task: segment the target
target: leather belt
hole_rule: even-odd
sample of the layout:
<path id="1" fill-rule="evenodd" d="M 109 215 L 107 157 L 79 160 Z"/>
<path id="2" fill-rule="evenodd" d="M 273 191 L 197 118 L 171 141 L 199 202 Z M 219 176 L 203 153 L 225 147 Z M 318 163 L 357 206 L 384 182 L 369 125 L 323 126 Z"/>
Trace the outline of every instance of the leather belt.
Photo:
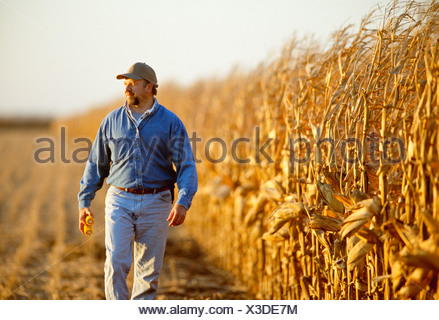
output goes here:
<path id="1" fill-rule="evenodd" d="M 139 189 L 117 187 L 115 187 L 126 192 L 132 193 L 135 194 L 155 194 L 159 192 L 160 192 L 171 189 L 167 186 L 165 187 L 157 188 Z"/>

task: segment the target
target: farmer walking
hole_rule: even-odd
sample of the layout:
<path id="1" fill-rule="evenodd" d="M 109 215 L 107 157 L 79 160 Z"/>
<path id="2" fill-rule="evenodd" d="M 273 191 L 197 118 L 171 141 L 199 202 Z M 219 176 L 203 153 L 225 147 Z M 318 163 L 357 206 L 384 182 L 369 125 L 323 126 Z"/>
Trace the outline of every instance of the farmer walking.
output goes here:
<path id="1" fill-rule="evenodd" d="M 129 299 L 129 290 L 125 281 L 134 261 L 134 281 L 131 299 L 155 299 L 157 294 L 158 278 L 162 268 L 166 242 L 169 226 L 176 226 L 183 223 L 197 189 L 197 175 L 195 163 L 187 132 L 181 120 L 173 113 L 158 103 L 156 97 L 158 84 L 155 72 L 151 67 L 144 63 L 137 62 L 128 69 L 127 73 L 117 75 L 117 79 L 124 79 L 126 101 L 123 106 L 109 113 L 102 121 L 91 150 L 80 185 L 79 199 L 79 229 L 84 233 L 85 219 L 87 215 L 93 216 L 90 206 L 96 192 L 102 187 L 105 177 L 109 186 L 105 202 L 105 240 L 106 250 L 105 273 L 105 293 L 107 299 Z M 178 196 L 173 206 L 174 183 L 178 184 Z"/>

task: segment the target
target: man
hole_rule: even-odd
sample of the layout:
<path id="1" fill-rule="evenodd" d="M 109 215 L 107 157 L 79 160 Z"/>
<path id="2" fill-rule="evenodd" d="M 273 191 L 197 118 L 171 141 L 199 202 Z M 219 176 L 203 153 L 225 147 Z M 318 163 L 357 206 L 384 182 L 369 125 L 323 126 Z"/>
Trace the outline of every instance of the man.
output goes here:
<path id="1" fill-rule="evenodd" d="M 129 291 L 125 281 L 134 259 L 134 281 L 131 299 L 155 299 L 157 294 L 158 278 L 161 271 L 169 226 L 176 226 L 183 223 L 197 189 L 197 172 L 187 132 L 181 120 L 174 114 L 158 103 L 155 97 L 158 85 L 155 71 L 145 63 L 137 62 L 128 69 L 127 73 L 118 75 L 116 79 L 124 79 L 126 101 L 123 106 L 109 113 L 102 121 L 87 161 L 78 196 L 79 204 L 79 229 L 84 233 L 85 217 L 92 214 L 90 204 L 96 193 L 102 186 L 105 178 L 111 186 L 107 193 L 105 204 L 105 237 L 106 251 L 105 274 L 105 291 L 107 299 L 129 299 Z M 178 187 L 178 196 L 176 202 L 172 207 L 175 181 Z"/>

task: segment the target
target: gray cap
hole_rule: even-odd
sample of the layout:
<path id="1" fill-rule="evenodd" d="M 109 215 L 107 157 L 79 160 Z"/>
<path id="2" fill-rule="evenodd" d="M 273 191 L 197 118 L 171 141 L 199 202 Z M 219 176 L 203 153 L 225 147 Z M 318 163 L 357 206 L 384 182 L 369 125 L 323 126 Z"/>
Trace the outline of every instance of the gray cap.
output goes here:
<path id="1" fill-rule="evenodd" d="M 128 69 L 126 73 L 117 75 L 116 78 L 119 79 L 125 79 L 129 78 L 130 79 L 139 80 L 144 79 L 152 83 L 153 83 L 157 88 L 158 84 L 155 72 L 150 66 L 145 63 L 140 62 L 136 62 Z"/>

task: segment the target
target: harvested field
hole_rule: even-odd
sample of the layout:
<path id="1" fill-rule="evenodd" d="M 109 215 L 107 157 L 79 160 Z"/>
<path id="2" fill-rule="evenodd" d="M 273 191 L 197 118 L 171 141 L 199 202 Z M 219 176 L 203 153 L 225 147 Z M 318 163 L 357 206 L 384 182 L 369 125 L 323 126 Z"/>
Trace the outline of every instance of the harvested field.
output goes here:
<path id="1" fill-rule="evenodd" d="M 104 222 L 103 207 L 105 190 L 100 190 L 93 204 L 96 217 L 95 234 L 91 237 L 83 236 L 77 228 L 78 212 L 76 198 L 83 169 L 83 165 L 72 163 L 62 163 L 60 149 L 56 153 L 55 163 L 40 164 L 35 161 L 34 156 L 36 150 L 48 147 L 48 143 L 35 143 L 39 137 L 50 137 L 55 142 L 55 148 L 60 148 L 60 142 L 56 132 L 42 129 L 9 129 L 0 129 L 0 160 L 2 164 L 0 191 L 0 232 L 2 236 L 0 244 L 0 299 L 104 299 L 103 266 L 105 257 L 104 236 L 103 228 Z M 247 299 L 249 296 L 245 289 L 236 284 L 230 274 L 214 266 L 183 227 L 171 229 L 163 273 L 160 279 L 160 288 L 158 299 Z M 41 154 L 43 160 L 48 154 Z"/>

